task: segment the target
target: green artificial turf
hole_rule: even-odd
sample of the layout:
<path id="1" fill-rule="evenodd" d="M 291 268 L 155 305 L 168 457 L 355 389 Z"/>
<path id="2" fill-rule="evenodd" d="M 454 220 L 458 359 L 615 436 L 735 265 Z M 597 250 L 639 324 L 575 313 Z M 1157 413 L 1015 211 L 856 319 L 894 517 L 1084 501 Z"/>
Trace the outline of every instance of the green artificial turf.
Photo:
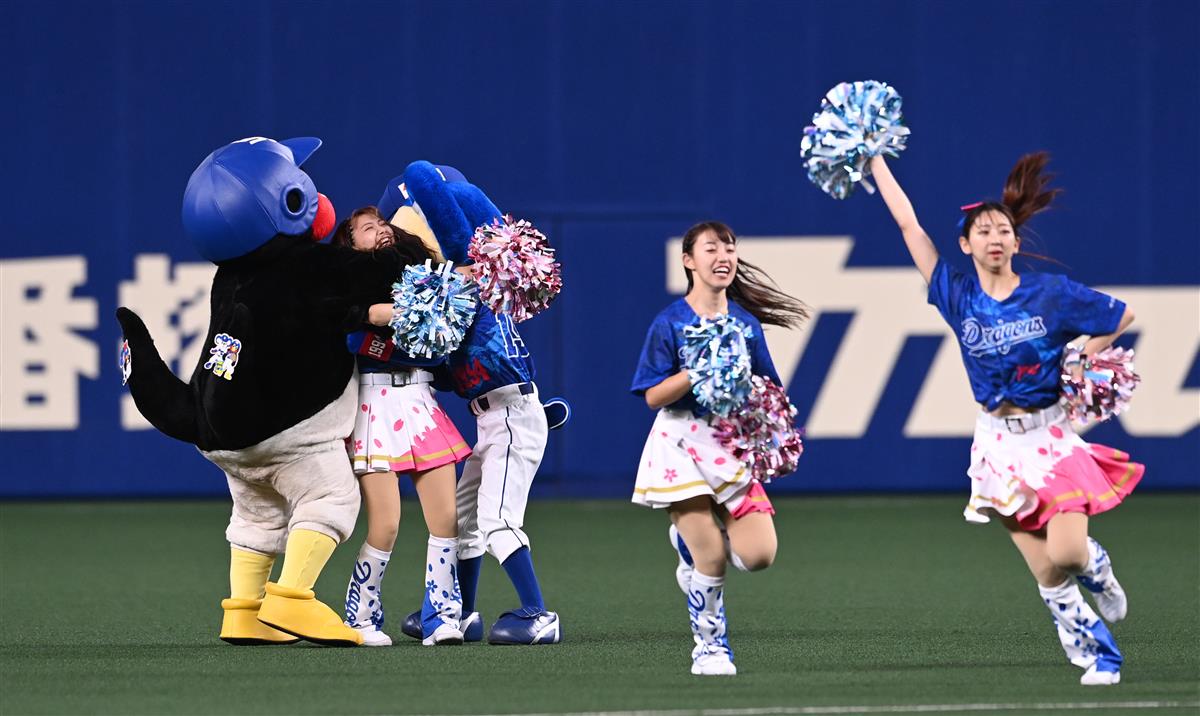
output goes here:
<path id="1" fill-rule="evenodd" d="M 1066 663 L 1032 578 L 1001 527 L 966 525 L 958 497 L 880 497 L 776 499 L 780 551 L 774 567 L 762 573 L 730 573 L 725 602 L 739 674 L 732 679 L 689 675 L 691 641 L 684 599 L 676 587 L 665 514 L 613 501 L 535 502 L 526 521 L 548 606 L 563 618 L 564 643 L 538 647 L 423 647 L 399 634 L 399 621 L 420 602 L 425 535 L 417 504 L 405 502 L 406 516 L 384 588 L 393 648 L 233 647 L 217 640 L 228 567 L 223 533 L 229 507 L 219 502 L 0 504 L 0 673 L 2 714 L 124 714 L 509 713 L 637 710 L 788 709 L 810 706 L 1009 703 L 1151 701 L 1192 703 L 1140 713 L 1194 712 L 1200 684 L 1200 495 L 1136 495 L 1119 509 L 1092 522 L 1092 533 L 1107 546 L 1130 597 L 1130 617 L 1112 629 L 1128 661 L 1116 688 L 1080 688 L 1079 670 Z M 478 602 L 486 622 L 516 603 L 503 571 L 487 557 Z M 317 594 L 340 612 L 347 574 L 362 533 L 337 552 L 318 583 Z"/>

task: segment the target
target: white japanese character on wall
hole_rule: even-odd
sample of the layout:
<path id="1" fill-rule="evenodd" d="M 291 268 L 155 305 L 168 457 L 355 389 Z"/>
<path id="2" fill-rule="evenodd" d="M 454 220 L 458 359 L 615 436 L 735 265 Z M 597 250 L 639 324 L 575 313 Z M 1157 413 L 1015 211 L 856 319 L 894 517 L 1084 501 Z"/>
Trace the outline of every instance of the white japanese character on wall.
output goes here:
<path id="1" fill-rule="evenodd" d="M 96 299 L 74 296 L 73 291 L 87 281 L 87 265 L 85 256 L 0 259 L 0 430 L 76 430 L 80 421 L 79 398 L 81 376 L 96 379 L 99 369 L 99 353 L 94 341 L 79 335 L 75 331 L 96 329 L 98 311 Z"/>

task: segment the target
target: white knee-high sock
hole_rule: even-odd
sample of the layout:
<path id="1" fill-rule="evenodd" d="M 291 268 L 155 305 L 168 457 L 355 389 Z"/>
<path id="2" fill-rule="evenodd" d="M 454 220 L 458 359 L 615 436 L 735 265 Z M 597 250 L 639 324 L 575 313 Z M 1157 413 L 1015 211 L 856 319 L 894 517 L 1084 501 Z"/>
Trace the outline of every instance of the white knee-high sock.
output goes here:
<path id="1" fill-rule="evenodd" d="M 1062 646 L 1070 662 L 1078 667 L 1086 669 L 1095 664 L 1100 671 L 1118 671 L 1124 660 L 1111 633 L 1084 599 L 1077 585 L 1071 578 L 1056 587 L 1044 587 L 1039 585 L 1039 593 L 1051 614 Z"/>
<path id="2" fill-rule="evenodd" d="M 1077 577 L 1080 583 L 1091 592 L 1103 592 L 1113 576 L 1111 561 L 1106 551 L 1095 539 L 1088 537 L 1087 544 L 1089 559 L 1085 568 Z"/>
<path id="3" fill-rule="evenodd" d="M 457 562 L 458 538 L 445 538 L 429 535 L 427 551 L 427 564 L 425 572 L 425 599 L 423 603 L 421 616 L 424 636 L 428 637 L 443 623 L 457 628 L 461 617 L 462 599 L 457 576 Z"/>
<path id="4" fill-rule="evenodd" d="M 364 542 L 358 553 L 348 585 L 345 603 L 345 623 L 351 626 L 364 627 L 372 624 L 378 629 L 382 629 L 384 622 L 384 613 L 381 598 L 381 584 L 391 553 L 376 549 Z"/>
<path id="5" fill-rule="evenodd" d="M 712 577 L 693 570 L 688 595 L 688 603 L 690 622 L 696 644 L 693 654 L 693 658 L 703 653 L 726 652 L 732 661 L 733 653 L 728 643 L 727 624 L 723 600 L 724 576 Z"/>

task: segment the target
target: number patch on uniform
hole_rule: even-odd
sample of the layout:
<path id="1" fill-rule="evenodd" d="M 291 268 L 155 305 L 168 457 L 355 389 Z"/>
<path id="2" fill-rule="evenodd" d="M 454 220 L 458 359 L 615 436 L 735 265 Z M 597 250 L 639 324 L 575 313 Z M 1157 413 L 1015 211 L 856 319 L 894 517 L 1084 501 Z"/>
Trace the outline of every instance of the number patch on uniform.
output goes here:
<path id="1" fill-rule="evenodd" d="M 527 348 L 515 327 L 515 323 L 510 315 L 506 314 L 498 314 L 496 317 L 499 330 L 504 342 L 507 357 L 512 358 L 527 358 L 529 353 Z"/>

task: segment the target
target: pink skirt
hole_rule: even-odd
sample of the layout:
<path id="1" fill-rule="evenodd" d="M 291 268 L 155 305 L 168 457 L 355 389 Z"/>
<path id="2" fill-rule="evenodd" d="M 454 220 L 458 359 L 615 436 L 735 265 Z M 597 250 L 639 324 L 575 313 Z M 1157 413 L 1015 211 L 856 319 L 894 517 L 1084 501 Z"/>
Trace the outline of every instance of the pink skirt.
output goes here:
<path id="1" fill-rule="evenodd" d="M 408 473 L 427 470 L 465 460 L 471 453 L 469 446 L 438 403 L 430 384 L 414 384 L 400 387 L 361 384 L 359 391 L 359 405 L 353 434 L 347 445 L 355 474 L 382 472 Z"/>
<path id="2" fill-rule="evenodd" d="M 971 495 L 964 512 L 965 520 L 986 524 L 989 512 L 1015 518 L 1022 530 L 1038 531 L 1056 514 L 1073 512 L 1094 515 L 1111 509 L 1122 502 L 1143 477 L 1144 465 L 1130 461 L 1129 454 L 1101 445 L 1088 443 L 1078 436 L 1065 416 L 1054 408 L 1049 408 L 1059 415 L 1047 424 L 1022 433 L 1009 432 L 986 413 L 981 413 L 977 421 L 968 475 L 971 479 Z"/>
<path id="3" fill-rule="evenodd" d="M 715 432 L 705 419 L 693 416 L 690 412 L 662 409 L 658 414 L 643 451 L 637 474 L 632 502 L 659 509 L 696 496 L 708 496 L 728 510 L 735 519 L 753 512 L 776 513 L 762 486 L 738 460 L 725 451 L 715 436 Z"/>

